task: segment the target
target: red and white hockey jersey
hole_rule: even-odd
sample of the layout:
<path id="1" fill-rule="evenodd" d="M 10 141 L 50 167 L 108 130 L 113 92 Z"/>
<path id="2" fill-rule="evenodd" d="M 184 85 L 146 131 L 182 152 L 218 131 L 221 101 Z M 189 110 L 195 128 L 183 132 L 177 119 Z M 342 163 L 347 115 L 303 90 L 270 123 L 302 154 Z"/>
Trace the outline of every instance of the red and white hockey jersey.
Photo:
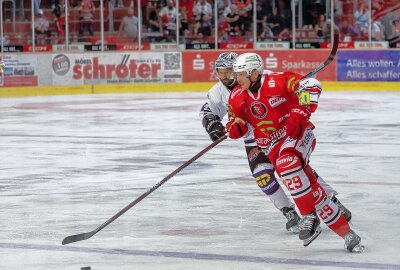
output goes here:
<path id="1" fill-rule="evenodd" d="M 253 93 L 248 90 L 243 90 L 239 84 L 232 92 L 228 101 L 228 111 L 230 119 L 238 117 L 249 123 L 254 129 L 254 134 L 257 144 L 262 147 L 271 147 L 271 144 L 275 144 L 286 135 L 286 131 L 285 120 L 289 117 L 291 109 L 301 106 L 299 103 L 299 95 L 302 99 L 306 98 L 305 102 L 308 109 L 312 112 L 316 111 L 319 96 L 321 92 L 320 83 L 315 79 L 306 79 L 300 82 L 303 77 L 302 75 L 290 72 L 284 72 L 278 73 L 265 70 L 261 79 L 261 86 L 257 93 Z M 298 93 L 299 85 L 302 93 Z"/>

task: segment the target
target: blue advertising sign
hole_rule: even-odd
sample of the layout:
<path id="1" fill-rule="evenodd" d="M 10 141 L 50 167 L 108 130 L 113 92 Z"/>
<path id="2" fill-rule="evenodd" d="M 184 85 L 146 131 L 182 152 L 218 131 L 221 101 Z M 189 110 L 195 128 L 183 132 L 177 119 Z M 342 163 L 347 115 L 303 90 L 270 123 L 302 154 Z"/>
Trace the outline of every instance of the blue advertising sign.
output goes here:
<path id="1" fill-rule="evenodd" d="M 392 50 L 378 51 L 372 50 L 358 51 L 350 50 L 348 51 L 339 51 L 337 59 L 337 80 L 342 81 L 400 81 L 400 50 Z"/>

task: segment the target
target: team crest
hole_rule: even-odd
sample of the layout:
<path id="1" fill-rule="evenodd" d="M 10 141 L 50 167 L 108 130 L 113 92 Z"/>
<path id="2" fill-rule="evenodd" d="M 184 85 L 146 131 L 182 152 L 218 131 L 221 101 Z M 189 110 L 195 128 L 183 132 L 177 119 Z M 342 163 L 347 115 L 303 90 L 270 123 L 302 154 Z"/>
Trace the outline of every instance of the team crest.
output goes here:
<path id="1" fill-rule="evenodd" d="M 260 102 L 256 101 L 251 104 L 250 109 L 253 116 L 259 119 L 262 119 L 267 115 L 268 111 L 267 106 L 264 104 Z"/>

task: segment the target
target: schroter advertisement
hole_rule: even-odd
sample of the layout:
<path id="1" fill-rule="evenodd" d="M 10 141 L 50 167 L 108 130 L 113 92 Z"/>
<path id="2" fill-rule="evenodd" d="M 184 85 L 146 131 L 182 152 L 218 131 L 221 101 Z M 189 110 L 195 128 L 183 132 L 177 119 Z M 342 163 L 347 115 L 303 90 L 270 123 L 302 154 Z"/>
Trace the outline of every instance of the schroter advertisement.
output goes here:
<path id="1" fill-rule="evenodd" d="M 53 54 L 52 61 L 53 85 L 59 85 L 99 84 L 127 83 L 153 83 L 176 82 L 182 82 L 181 54 L 176 52 L 164 52 L 153 53 L 118 53 L 96 54 L 87 53 L 83 54 Z"/>

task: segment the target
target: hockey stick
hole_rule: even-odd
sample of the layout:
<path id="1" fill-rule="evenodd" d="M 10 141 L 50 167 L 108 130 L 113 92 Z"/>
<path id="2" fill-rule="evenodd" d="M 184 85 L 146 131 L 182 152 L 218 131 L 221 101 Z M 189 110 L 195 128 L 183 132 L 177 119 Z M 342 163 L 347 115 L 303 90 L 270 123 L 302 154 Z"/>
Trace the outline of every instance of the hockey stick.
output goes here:
<path id="1" fill-rule="evenodd" d="M 324 63 L 319 66 L 304 76 L 305 78 L 309 78 L 313 76 L 328 65 L 332 62 L 336 55 L 338 47 L 339 41 L 339 31 L 337 27 L 335 25 L 334 27 L 334 38 L 331 52 L 329 56 Z"/>
<path id="2" fill-rule="evenodd" d="M 228 137 L 225 135 L 212 143 L 190 159 L 183 164 L 155 185 L 149 189 L 135 200 L 121 210 L 100 226 L 94 230 L 89 232 L 73 235 L 67 237 L 62 241 L 62 245 L 64 245 L 88 239 L 103 229 L 131 208 L 137 204 L 166 182 L 182 170 L 195 161 L 203 155 Z"/>
<path id="3" fill-rule="evenodd" d="M 203 155 L 228 137 L 225 134 L 224 136 L 215 141 L 182 165 L 167 176 L 135 200 L 125 207 L 112 217 L 100 226 L 94 230 L 90 232 L 73 235 L 67 237 L 62 241 L 62 245 L 70 244 L 71 243 L 85 240 L 90 238 L 104 228 L 114 221 L 123 214 L 135 205 L 141 201 L 166 182 L 185 168 Z M 336 55 L 338 47 L 339 36 L 339 32 L 336 27 L 334 30 L 334 40 L 331 52 L 329 56 L 325 62 L 309 73 L 304 76 L 305 78 L 311 77 L 331 63 Z"/>

